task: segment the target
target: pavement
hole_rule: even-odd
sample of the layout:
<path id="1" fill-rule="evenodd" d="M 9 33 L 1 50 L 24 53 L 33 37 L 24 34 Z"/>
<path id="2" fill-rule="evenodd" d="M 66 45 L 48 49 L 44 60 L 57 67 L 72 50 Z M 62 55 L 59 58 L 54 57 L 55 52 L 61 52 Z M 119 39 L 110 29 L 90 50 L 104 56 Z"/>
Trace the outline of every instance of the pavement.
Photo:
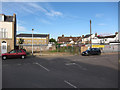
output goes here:
<path id="1" fill-rule="evenodd" d="M 84 56 L 78 55 L 70 56 L 66 56 L 50 57 L 34 56 L 30 56 L 25 59 L 10 59 L 3 61 L 2 62 L 2 87 L 5 88 L 117 88 L 118 86 L 118 55 L 116 54 L 112 54 L 114 55 L 104 55 Z M 1 58 L 0 60 L 1 62 Z"/>

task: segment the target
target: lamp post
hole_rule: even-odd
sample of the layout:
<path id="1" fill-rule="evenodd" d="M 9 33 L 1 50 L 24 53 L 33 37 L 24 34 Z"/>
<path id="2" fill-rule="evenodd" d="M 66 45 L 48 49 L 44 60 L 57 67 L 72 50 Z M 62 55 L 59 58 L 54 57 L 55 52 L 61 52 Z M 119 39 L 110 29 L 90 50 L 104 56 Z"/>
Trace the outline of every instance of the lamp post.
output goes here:
<path id="1" fill-rule="evenodd" d="M 90 48 L 92 48 L 92 44 L 91 35 L 91 19 L 90 21 Z"/>
<path id="2" fill-rule="evenodd" d="M 34 29 L 32 29 L 32 57 L 33 55 L 33 33 Z"/>

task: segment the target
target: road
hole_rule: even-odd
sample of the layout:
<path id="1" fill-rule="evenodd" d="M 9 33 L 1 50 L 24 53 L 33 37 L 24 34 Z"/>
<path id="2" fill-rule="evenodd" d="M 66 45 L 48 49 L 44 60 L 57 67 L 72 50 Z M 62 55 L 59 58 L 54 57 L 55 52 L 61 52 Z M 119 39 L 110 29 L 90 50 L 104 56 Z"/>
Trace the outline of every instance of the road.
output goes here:
<path id="1" fill-rule="evenodd" d="M 65 57 L 32 57 L 30 56 L 25 59 L 10 59 L 3 61 L 2 62 L 2 78 L 3 76 L 2 83 L 2 87 L 5 88 L 117 88 L 118 86 L 118 55 L 114 54 L 115 55 L 111 55 L 91 56 L 80 56 L 80 55 Z"/>

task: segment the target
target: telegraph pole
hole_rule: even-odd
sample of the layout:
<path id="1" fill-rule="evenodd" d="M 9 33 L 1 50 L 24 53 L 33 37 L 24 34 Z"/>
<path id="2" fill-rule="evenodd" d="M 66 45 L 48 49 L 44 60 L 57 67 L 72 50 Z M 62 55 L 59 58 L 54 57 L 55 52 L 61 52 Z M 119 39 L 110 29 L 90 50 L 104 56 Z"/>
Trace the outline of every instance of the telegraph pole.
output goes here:
<path id="1" fill-rule="evenodd" d="M 90 21 L 90 48 L 92 48 L 92 44 L 91 35 L 91 19 Z"/>

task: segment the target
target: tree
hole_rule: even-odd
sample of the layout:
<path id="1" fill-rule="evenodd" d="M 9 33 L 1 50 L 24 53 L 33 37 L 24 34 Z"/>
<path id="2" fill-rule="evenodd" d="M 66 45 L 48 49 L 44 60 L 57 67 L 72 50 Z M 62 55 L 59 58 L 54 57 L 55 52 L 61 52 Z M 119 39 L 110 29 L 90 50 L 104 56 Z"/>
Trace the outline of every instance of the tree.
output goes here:
<path id="1" fill-rule="evenodd" d="M 20 38 L 18 42 L 19 44 L 19 49 L 22 48 L 21 45 L 22 44 L 24 43 L 24 39 Z"/>
<path id="2" fill-rule="evenodd" d="M 49 41 L 50 42 L 52 42 L 57 43 L 55 39 L 51 38 Z"/>

